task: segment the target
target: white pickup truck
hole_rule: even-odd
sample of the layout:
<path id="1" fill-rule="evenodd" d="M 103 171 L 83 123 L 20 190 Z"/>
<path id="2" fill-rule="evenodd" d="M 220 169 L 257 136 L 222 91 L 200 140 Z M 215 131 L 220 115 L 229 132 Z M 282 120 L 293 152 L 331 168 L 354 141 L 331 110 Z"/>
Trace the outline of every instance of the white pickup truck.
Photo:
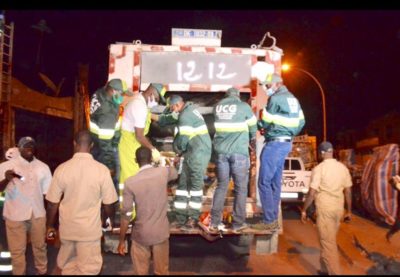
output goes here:
<path id="1" fill-rule="evenodd" d="M 311 178 L 311 171 L 306 170 L 303 162 L 300 157 L 286 157 L 283 172 L 282 180 L 281 199 L 282 203 L 286 203 L 303 202 L 308 192 Z"/>

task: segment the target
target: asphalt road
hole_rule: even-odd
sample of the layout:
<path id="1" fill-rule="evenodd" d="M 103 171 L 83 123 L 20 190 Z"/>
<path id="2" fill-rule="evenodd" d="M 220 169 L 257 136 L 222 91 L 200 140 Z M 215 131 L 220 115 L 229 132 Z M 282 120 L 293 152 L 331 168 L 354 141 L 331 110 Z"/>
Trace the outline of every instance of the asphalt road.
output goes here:
<path id="1" fill-rule="evenodd" d="M 319 245 L 316 228 L 311 221 L 305 224 L 300 223 L 297 209 L 289 209 L 283 211 L 283 234 L 279 235 L 278 252 L 273 254 L 260 254 L 257 245 L 257 239 L 248 236 L 239 241 L 240 236 L 227 236 L 214 242 L 209 242 L 200 236 L 190 235 L 171 236 L 170 243 L 170 273 L 176 275 L 284 275 L 288 274 L 315 275 L 319 269 Z M 343 274 L 382 275 L 400 274 L 400 232 L 393 237 L 389 244 L 385 239 L 385 234 L 388 230 L 388 226 L 381 226 L 365 218 L 355 215 L 350 223 L 342 223 L 338 237 L 338 243 Z M 131 275 L 133 270 L 129 255 L 124 257 L 108 252 L 103 254 L 104 262 L 101 275 Z M 57 245 L 49 245 L 48 249 L 49 265 L 49 274 L 60 274 L 56 268 L 56 258 L 58 250 Z M 30 246 L 28 247 L 27 264 L 27 274 L 35 274 Z M 2 258 L 0 264 L 9 263 L 9 258 Z M 0 235 L 4 239 L 3 220 Z M 355 245 L 355 237 L 363 249 Z M 7 275 L 11 272 L 2 272 Z"/>

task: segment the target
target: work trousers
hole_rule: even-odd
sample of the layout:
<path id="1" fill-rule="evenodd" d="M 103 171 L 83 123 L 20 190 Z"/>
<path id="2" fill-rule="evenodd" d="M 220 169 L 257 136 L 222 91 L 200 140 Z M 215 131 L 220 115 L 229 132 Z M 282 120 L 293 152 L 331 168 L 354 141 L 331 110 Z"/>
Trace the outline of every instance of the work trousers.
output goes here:
<path id="1" fill-rule="evenodd" d="M 100 272 L 102 265 L 103 260 L 101 253 L 101 241 L 100 239 L 92 241 L 74 241 L 61 239 L 61 246 L 58 255 L 57 260 L 57 264 L 61 271 L 62 275 L 96 275 Z"/>
<path id="2" fill-rule="evenodd" d="M 263 219 L 265 223 L 271 223 L 278 220 L 280 198 L 282 181 L 282 173 L 286 156 L 291 150 L 292 146 L 292 142 L 286 142 L 270 141 L 265 144 L 261 153 L 258 183 L 259 194 L 262 206 L 263 214 Z"/>
<path id="3" fill-rule="evenodd" d="M 330 275 L 341 275 L 341 270 L 339 261 L 339 257 L 336 239 L 340 224 L 340 220 L 343 215 L 343 209 L 331 210 L 325 210 L 321 208 L 317 207 L 317 227 L 321 248 L 320 261 L 321 267 L 321 271 L 326 272 Z"/>
<path id="4" fill-rule="evenodd" d="M 46 217 L 34 218 L 32 214 L 31 220 L 21 221 L 13 221 L 6 218 L 6 229 L 8 246 L 11 254 L 12 268 L 13 275 L 26 275 L 26 254 L 27 236 L 29 233 L 32 246 L 35 267 L 38 274 L 43 274 L 47 273 L 47 246 L 45 241 L 46 231 Z"/>
<path id="5" fill-rule="evenodd" d="M 234 182 L 234 194 L 233 221 L 233 227 L 240 227 L 245 222 L 246 214 L 246 203 L 248 188 L 248 184 L 250 161 L 248 156 L 241 154 L 218 154 L 217 159 L 217 171 L 218 185 L 214 193 L 211 214 L 211 223 L 214 227 L 221 223 L 221 217 L 223 210 L 226 196 L 230 179 L 231 175 Z"/>
<path id="6" fill-rule="evenodd" d="M 132 259 L 134 275 L 149 275 L 149 270 L 151 258 L 151 255 L 153 255 L 153 266 L 155 275 L 169 275 L 169 239 L 166 240 L 158 244 L 153 245 L 149 246 L 145 246 L 133 240 L 132 239 L 131 252 L 131 259 Z"/>
<path id="7" fill-rule="evenodd" d="M 211 155 L 211 149 L 205 150 L 198 149 L 195 153 L 188 153 L 184 155 L 184 159 L 182 167 L 182 171 L 180 175 L 176 192 L 174 203 L 176 218 L 178 223 L 183 224 L 187 221 L 189 217 L 197 221 L 198 221 L 201 212 L 203 191 L 205 171 L 206 171 Z"/>

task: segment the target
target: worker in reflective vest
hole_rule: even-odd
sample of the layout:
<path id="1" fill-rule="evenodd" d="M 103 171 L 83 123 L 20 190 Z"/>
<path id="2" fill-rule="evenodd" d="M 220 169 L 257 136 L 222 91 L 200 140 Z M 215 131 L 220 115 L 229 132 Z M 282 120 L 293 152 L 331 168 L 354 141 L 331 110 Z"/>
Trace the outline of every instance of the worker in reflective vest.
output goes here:
<path id="1" fill-rule="evenodd" d="M 205 172 L 211 157 L 211 140 L 208 129 L 203 117 L 190 101 L 185 103 L 181 97 L 177 95 L 173 95 L 170 100 L 171 110 L 179 113 L 177 132 L 173 144 L 174 151 L 183 158 L 182 171 L 179 180 L 174 202 L 174 206 L 176 217 L 178 227 L 183 230 L 190 230 L 196 227 L 199 217 L 201 211 L 204 181 L 203 180 Z"/>
<path id="2" fill-rule="evenodd" d="M 116 148 L 119 142 L 121 121 L 120 116 L 120 106 L 123 101 L 123 94 L 131 96 L 134 94 L 128 89 L 126 82 L 120 79 L 112 79 L 103 87 L 97 90 L 92 96 L 90 106 L 90 130 L 91 134 L 94 139 L 93 156 L 96 160 L 102 163 L 108 167 L 113 178 L 117 170 L 116 167 L 116 160 L 115 156 Z"/>
<path id="3" fill-rule="evenodd" d="M 158 162 L 161 155 L 159 151 L 154 147 L 146 136 L 150 128 L 151 120 L 151 114 L 150 109 L 155 106 L 157 106 L 159 102 L 165 103 L 165 99 L 166 87 L 160 84 L 152 83 L 144 92 L 136 95 L 131 100 L 126 106 L 122 117 L 121 138 L 118 148 L 119 150 L 120 163 L 121 169 L 119 181 L 119 187 L 120 203 L 122 203 L 122 198 L 124 183 L 127 178 L 136 174 L 139 170 L 139 166 L 135 158 L 135 151 L 141 146 L 149 148 L 152 152 L 153 161 Z"/>

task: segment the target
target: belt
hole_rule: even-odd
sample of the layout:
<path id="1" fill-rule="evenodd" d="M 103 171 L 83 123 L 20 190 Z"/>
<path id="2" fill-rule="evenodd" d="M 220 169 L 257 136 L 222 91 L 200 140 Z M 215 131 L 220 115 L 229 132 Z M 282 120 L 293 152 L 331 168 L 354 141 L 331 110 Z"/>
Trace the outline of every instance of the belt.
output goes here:
<path id="1" fill-rule="evenodd" d="M 283 142 L 290 142 L 293 140 L 289 138 L 275 137 L 276 138 L 271 138 L 267 140 L 268 142 L 272 141 Z"/>

